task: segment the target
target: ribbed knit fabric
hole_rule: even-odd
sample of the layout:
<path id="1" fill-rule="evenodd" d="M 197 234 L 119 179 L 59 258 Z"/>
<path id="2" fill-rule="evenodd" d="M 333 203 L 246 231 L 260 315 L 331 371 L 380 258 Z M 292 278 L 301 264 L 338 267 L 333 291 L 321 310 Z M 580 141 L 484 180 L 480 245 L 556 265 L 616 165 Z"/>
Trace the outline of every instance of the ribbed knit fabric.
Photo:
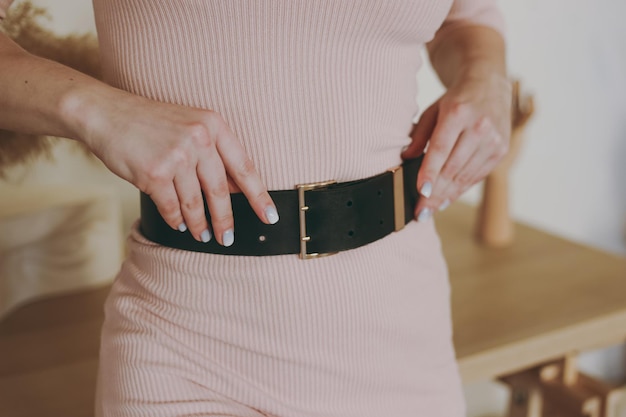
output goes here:
<path id="1" fill-rule="evenodd" d="M 301 260 L 295 255 L 252 257 L 197 253 L 162 247 L 144 238 L 134 224 L 129 237 L 130 255 L 124 263 L 106 303 L 96 417 L 158 416 L 405 417 L 461 417 L 466 413 L 452 342 L 448 276 L 433 222 L 410 223 L 403 229 L 365 246 L 320 259 Z M 470 22 L 487 24 L 501 31 L 503 21 L 490 0 L 369 0 L 93 0 L 105 74 L 110 84 L 153 99 L 216 110 L 223 116 L 250 155 L 269 190 L 290 189 L 299 183 L 332 179 L 347 181 L 374 175 L 401 163 L 400 149 L 408 143 L 416 106 L 416 72 L 421 64 L 419 46 L 431 39 L 448 15 L 443 31 Z"/>

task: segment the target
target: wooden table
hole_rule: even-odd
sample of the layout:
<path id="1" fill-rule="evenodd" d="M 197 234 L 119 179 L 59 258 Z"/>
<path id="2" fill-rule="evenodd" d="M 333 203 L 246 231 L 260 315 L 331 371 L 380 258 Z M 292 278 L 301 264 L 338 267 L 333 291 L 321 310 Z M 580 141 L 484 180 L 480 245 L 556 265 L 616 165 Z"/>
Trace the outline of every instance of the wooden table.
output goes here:
<path id="1" fill-rule="evenodd" d="M 123 234 L 119 198 L 113 189 L 100 186 L 32 185 L 15 185 L 1 184 L 0 192 L 0 318 L 14 308 L 31 300 L 109 284 L 119 268 L 123 254 Z"/>
<path id="2" fill-rule="evenodd" d="M 516 240 L 512 247 L 504 249 L 489 249 L 476 244 L 472 238 L 475 209 L 461 203 L 456 203 L 436 216 L 436 220 L 450 272 L 455 345 L 460 368 L 464 381 L 468 382 L 503 375 L 571 352 L 592 349 L 626 341 L 626 259 L 565 240 L 527 226 L 516 224 Z"/>
<path id="3" fill-rule="evenodd" d="M 475 244 L 471 236 L 475 210 L 458 202 L 436 217 L 451 276 L 455 345 L 462 375 L 465 382 L 498 377 L 572 352 L 604 346 L 626 340 L 626 260 L 555 237 L 529 227 L 518 226 L 516 243 L 512 248 L 497 250 L 483 248 Z M 0 351 L 4 360 L 0 360 L 0 415 L 61 417 L 91 415 L 97 363 L 98 339 L 102 317 L 101 305 L 109 289 L 45 300 L 20 308 L 0 324 Z"/>

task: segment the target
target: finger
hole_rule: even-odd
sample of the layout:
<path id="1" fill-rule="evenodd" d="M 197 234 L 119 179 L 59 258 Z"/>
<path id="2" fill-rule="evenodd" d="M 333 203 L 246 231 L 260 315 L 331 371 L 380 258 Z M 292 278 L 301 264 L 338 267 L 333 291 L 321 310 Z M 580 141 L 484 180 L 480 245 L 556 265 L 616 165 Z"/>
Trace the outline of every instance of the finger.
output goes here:
<path id="1" fill-rule="evenodd" d="M 197 169 L 197 176 L 204 191 L 211 220 L 214 235 L 219 243 L 224 246 L 230 246 L 234 241 L 234 220 L 232 210 L 232 206 L 227 177 L 223 162 L 218 153 L 215 145 L 211 145 L 205 154 L 202 155 L 199 161 Z"/>
<path id="2" fill-rule="evenodd" d="M 455 201 L 462 195 L 471 188 L 481 181 L 489 173 L 489 169 L 482 165 L 477 173 L 474 178 L 480 178 L 478 179 L 474 179 L 468 182 L 465 186 L 461 187 L 456 187 L 456 190 L 452 193 L 450 197 L 450 201 Z M 439 210 L 443 210 L 440 207 Z"/>
<path id="3" fill-rule="evenodd" d="M 480 119 L 473 131 L 473 135 L 479 138 L 480 144 L 473 155 L 466 163 L 456 174 L 449 186 L 444 192 L 446 200 L 454 201 L 469 189 L 482 180 L 496 167 L 504 154 L 499 145 L 498 133 L 489 126 L 491 125 Z"/>
<path id="4" fill-rule="evenodd" d="M 475 166 L 485 161 L 484 156 L 480 153 L 481 145 L 481 135 L 473 129 L 464 130 L 452 151 L 449 158 L 445 163 L 434 187 L 432 196 L 425 201 L 431 209 L 438 211 L 446 200 L 450 203 L 460 187 L 465 187 L 473 178 L 473 176 L 476 172 Z"/>
<path id="5" fill-rule="evenodd" d="M 194 171 L 188 169 L 184 169 L 174 177 L 174 186 L 180 202 L 180 207 L 186 224 L 191 234 L 197 241 L 208 242 L 212 236 L 208 228 L 208 223 L 205 215 L 204 204 L 199 181 Z"/>
<path id="6" fill-rule="evenodd" d="M 274 224 L 279 220 L 276 207 L 267 190 L 253 162 L 246 152 L 244 147 L 226 125 L 218 137 L 216 145 L 217 149 L 226 169 L 232 178 L 246 196 L 251 206 L 259 218 L 266 224 Z"/>
<path id="7" fill-rule="evenodd" d="M 483 179 L 495 166 L 495 159 L 492 158 L 492 152 L 486 147 L 482 147 L 477 152 L 475 157 L 460 171 L 455 179 L 454 183 L 457 188 L 465 190 Z"/>
<path id="8" fill-rule="evenodd" d="M 508 149 L 497 130 L 492 125 L 489 121 L 483 118 L 476 125 L 475 132 L 481 136 L 481 144 L 476 154 L 476 158 L 470 161 L 461 169 L 457 175 L 456 182 L 464 182 L 469 184 L 473 184 L 480 181 L 496 167 L 507 153 Z"/>
<path id="9" fill-rule="evenodd" d="M 409 159 L 417 157 L 423 153 L 427 143 L 431 136 L 436 125 L 438 113 L 438 102 L 429 107 L 421 116 L 418 122 L 414 125 L 410 135 L 412 141 L 408 147 L 399 155 L 404 159 Z"/>
<path id="10" fill-rule="evenodd" d="M 426 198 L 430 197 L 434 187 L 442 169 L 466 124 L 469 115 L 464 106 L 456 105 L 453 108 L 444 112 L 440 108 L 436 127 L 429 142 L 428 148 L 418 174 L 417 183 L 418 191 Z"/>
<path id="11" fill-rule="evenodd" d="M 242 191 L 234 181 L 228 174 L 227 176 L 227 180 L 230 194 L 231 193 L 242 193 Z"/>
<path id="12" fill-rule="evenodd" d="M 159 212 L 167 224 L 174 229 L 180 230 L 181 232 L 187 229 L 180 207 L 180 202 L 175 189 L 173 182 L 169 182 L 162 184 L 154 184 L 153 189 L 152 187 L 153 192 L 147 192 L 147 193 L 155 204 Z"/>
<path id="13" fill-rule="evenodd" d="M 437 207 L 437 211 L 440 211 L 446 208 L 448 204 L 455 201 L 478 181 L 473 180 L 477 174 L 477 170 L 481 168 L 481 161 L 484 162 L 484 158 L 479 155 L 479 150 L 477 152 L 472 158 L 468 166 L 463 169 L 468 171 L 463 171 L 450 183 L 443 193 L 444 195 L 442 202 Z"/>

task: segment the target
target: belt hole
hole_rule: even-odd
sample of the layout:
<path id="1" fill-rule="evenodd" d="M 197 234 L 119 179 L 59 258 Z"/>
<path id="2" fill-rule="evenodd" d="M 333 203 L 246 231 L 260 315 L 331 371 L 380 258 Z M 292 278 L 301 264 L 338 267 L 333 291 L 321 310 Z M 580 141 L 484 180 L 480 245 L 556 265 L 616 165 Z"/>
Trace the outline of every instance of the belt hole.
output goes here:
<path id="1" fill-rule="evenodd" d="M 379 198 L 380 197 L 382 196 L 382 190 L 379 189 L 377 192 Z"/>
<path id="2" fill-rule="evenodd" d="M 383 219 L 380 219 L 379 224 L 382 225 L 383 225 L 384 221 Z"/>
<path id="3" fill-rule="evenodd" d="M 348 207 L 352 206 L 352 201 L 350 200 L 347 201 L 347 205 Z"/>
<path id="4" fill-rule="evenodd" d="M 261 234 L 258 238 L 258 239 L 260 242 L 264 242 L 266 240 L 266 236 L 262 235 Z"/>
<path id="5" fill-rule="evenodd" d="M 353 230 L 349 230 L 348 233 L 349 236 L 353 236 L 354 235 L 354 231 Z"/>

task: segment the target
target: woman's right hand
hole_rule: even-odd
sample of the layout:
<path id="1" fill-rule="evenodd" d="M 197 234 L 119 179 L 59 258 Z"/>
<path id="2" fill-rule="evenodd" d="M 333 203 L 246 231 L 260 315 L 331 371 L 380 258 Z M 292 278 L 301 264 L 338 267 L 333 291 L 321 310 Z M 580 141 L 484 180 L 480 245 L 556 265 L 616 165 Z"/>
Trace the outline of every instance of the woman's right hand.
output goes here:
<path id="1" fill-rule="evenodd" d="M 96 110 L 88 114 L 80 136 L 97 157 L 115 174 L 128 181 L 151 197 L 163 217 L 170 227 L 183 231 L 188 228 L 196 240 L 207 242 L 214 234 L 221 245 L 230 246 L 234 238 L 234 222 L 229 192 L 243 192 L 257 215 L 266 225 L 278 222 L 278 214 L 272 215 L 271 210 L 276 208 L 251 159 L 221 115 L 213 111 L 154 101 L 146 98 L 117 90 L 118 98 L 106 100 L 100 100 Z M 206 197 L 211 219 L 213 233 L 210 232 L 204 209 L 202 191 Z"/>

